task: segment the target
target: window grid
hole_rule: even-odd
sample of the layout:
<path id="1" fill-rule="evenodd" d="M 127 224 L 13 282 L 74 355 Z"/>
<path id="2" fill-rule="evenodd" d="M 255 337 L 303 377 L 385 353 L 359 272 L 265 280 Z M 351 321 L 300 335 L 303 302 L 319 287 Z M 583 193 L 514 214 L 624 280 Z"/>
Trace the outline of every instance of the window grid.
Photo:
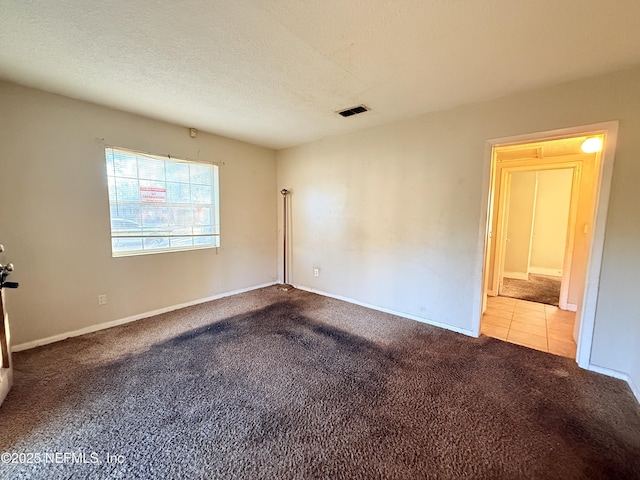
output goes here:
<path id="1" fill-rule="evenodd" d="M 218 174 L 216 165 L 148 154 L 118 148 L 106 147 L 105 152 L 109 192 L 112 247 L 113 257 L 219 247 L 220 243 L 218 201 Z M 162 162 L 162 169 L 159 164 L 153 162 Z M 188 200 L 185 194 L 188 189 Z"/>

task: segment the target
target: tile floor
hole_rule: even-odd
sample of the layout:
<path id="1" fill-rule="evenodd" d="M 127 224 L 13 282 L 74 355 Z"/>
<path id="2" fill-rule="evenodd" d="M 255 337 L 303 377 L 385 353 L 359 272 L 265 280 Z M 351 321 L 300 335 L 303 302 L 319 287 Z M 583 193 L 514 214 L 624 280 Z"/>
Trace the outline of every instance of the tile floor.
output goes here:
<path id="1" fill-rule="evenodd" d="M 505 297 L 488 297 L 486 311 L 482 318 L 481 333 L 491 337 L 550 353 L 575 359 L 576 351 L 576 344 L 573 338 L 573 330 L 575 318 L 575 312 L 565 311 L 553 306 Z"/>

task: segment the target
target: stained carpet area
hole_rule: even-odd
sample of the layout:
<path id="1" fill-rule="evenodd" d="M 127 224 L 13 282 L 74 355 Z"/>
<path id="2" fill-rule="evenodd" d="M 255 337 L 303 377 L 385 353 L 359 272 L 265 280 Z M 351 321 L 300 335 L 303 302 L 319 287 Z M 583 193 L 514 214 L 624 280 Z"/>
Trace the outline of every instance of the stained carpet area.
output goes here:
<path id="1" fill-rule="evenodd" d="M 561 280 L 557 277 L 542 275 L 529 274 L 529 279 L 527 280 L 509 278 L 505 277 L 503 281 L 503 286 L 500 291 L 500 296 L 503 296 L 525 300 L 557 306 L 559 305 L 559 301 L 561 285 Z"/>
<path id="2" fill-rule="evenodd" d="M 485 337 L 477 339 L 298 290 L 282 292 L 273 287 L 222 299 L 14 355 L 16 383 L 0 411 L 0 450 L 19 458 L 20 454 L 75 454 L 75 460 L 0 464 L 0 478 L 146 478 L 299 479 L 318 478 L 389 479 L 640 478 L 640 409 L 626 383 L 579 369 L 571 360 Z"/>

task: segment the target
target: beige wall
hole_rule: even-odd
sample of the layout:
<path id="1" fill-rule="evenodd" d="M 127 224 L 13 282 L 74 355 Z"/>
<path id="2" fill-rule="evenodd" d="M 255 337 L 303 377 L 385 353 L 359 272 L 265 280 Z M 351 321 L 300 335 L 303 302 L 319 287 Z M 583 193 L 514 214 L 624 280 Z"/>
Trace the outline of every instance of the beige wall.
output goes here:
<path id="1" fill-rule="evenodd" d="M 475 279 L 482 262 L 478 239 L 485 226 L 482 218 L 488 203 L 482 192 L 489 179 L 485 161 L 486 140 L 618 119 L 620 124 L 606 234 L 591 361 L 595 365 L 628 373 L 637 371 L 635 353 L 640 342 L 640 324 L 637 320 L 636 290 L 640 282 L 640 217 L 640 157 L 640 67 L 625 71 L 422 116 L 381 127 L 333 137 L 278 152 L 278 187 L 292 188 L 292 283 L 438 322 L 469 332 L 472 328 L 477 285 Z M 313 277 L 313 266 L 322 268 L 320 278 Z"/>
<path id="2" fill-rule="evenodd" d="M 16 269 L 13 279 L 20 282 L 20 288 L 8 294 L 14 345 L 150 311 L 276 280 L 276 198 L 275 153 L 270 150 L 201 132 L 197 139 L 189 138 L 187 128 L 168 124 L 11 84 L 0 83 L 0 171 L 1 179 L 0 238 L 7 251 L 4 258 L 14 262 Z M 185 158 L 220 162 L 221 248 L 120 258 L 111 258 L 109 213 L 103 148 L 105 144 Z M 97 294 L 108 294 L 108 305 L 98 307 Z"/>
<path id="3" fill-rule="evenodd" d="M 504 272 L 506 276 L 515 276 L 515 278 L 525 278 L 529 270 L 529 258 L 531 242 L 533 213 L 536 190 L 536 172 L 514 172 L 511 177 L 509 208 L 507 231 L 507 240 L 505 245 L 504 262 Z"/>
<path id="4" fill-rule="evenodd" d="M 553 271 L 562 272 L 566 246 L 573 174 L 573 169 L 560 169 L 558 170 L 542 170 L 537 173 L 537 189 L 533 229 L 531 241 L 531 254 L 530 267 Z"/>

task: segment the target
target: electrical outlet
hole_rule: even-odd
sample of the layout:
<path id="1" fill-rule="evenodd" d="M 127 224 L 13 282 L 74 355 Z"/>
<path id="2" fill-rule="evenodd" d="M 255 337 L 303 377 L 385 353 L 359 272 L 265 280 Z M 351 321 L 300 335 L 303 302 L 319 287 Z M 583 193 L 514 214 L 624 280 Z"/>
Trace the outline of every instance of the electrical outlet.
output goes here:
<path id="1" fill-rule="evenodd" d="M 313 271 L 314 273 L 314 277 L 319 277 L 320 273 L 320 269 L 318 268 L 314 268 Z"/>
<path id="2" fill-rule="evenodd" d="M 101 294 L 99 295 L 98 296 L 98 305 L 103 305 L 107 304 L 107 295 L 105 294 Z"/>

